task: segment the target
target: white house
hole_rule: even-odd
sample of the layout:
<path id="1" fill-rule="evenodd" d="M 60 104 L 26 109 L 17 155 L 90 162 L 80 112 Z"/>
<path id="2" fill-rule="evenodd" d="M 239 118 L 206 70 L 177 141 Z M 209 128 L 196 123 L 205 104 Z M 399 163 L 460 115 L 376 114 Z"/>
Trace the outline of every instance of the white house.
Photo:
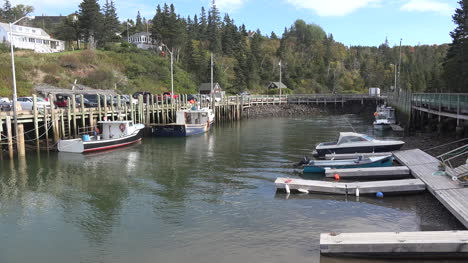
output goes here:
<path id="1" fill-rule="evenodd" d="M 63 41 L 54 39 L 42 29 L 40 28 L 29 27 L 17 25 L 12 25 L 13 45 L 15 48 L 28 49 L 33 50 L 38 53 L 50 53 L 64 51 L 65 49 L 65 42 Z M 10 29 L 9 24 L 4 23 L 0 23 L 0 43 L 11 43 L 10 36 Z"/>
<path id="2" fill-rule="evenodd" d="M 151 33 L 143 32 L 139 32 L 141 33 L 136 33 L 130 36 L 129 37 L 128 42 L 134 44 L 139 48 L 148 50 L 149 49 L 155 49 L 156 47 L 157 46 L 153 44 L 153 40 L 151 36 Z"/>

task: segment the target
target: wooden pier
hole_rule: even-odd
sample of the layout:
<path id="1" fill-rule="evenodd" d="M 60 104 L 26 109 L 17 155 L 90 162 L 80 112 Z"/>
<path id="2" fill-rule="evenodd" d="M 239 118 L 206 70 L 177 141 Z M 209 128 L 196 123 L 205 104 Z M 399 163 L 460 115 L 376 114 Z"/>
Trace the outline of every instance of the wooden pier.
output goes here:
<path id="1" fill-rule="evenodd" d="M 413 176 L 419 179 L 426 184 L 428 190 L 432 194 L 461 222 L 464 226 L 468 228 L 468 188 L 465 188 L 456 181 L 454 181 L 448 176 L 443 173 L 438 173 L 438 168 L 440 161 L 434 157 L 418 149 L 394 152 L 394 156 L 401 164 L 405 165 L 410 169 Z"/>
<path id="2" fill-rule="evenodd" d="M 404 257 L 429 258 L 438 257 L 442 258 L 459 257 L 468 257 L 468 231 L 429 231 L 425 232 L 388 232 L 366 233 L 322 233 L 320 236 L 320 254 L 327 255 L 373 256 L 396 257 Z"/>
<path id="3" fill-rule="evenodd" d="M 310 192 L 314 192 L 332 194 L 337 194 L 344 195 L 349 194 L 354 195 L 358 187 L 360 194 L 374 194 L 378 192 L 381 192 L 385 194 L 390 193 L 411 193 L 423 191 L 426 189 L 424 184 L 421 180 L 417 179 L 387 180 L 389 181 L 359 182 L 354 182 L 346 183 L 342 182 L 320 181 L 299 179 L 283 178 L 276 178 L 275 184 L 277 189 L 285 190 L 287 185 L 290 190 L 306 190 Z"/>
<path id="4" fill-rule="evenodd" d="M 334 175 L 337 174 L 343 179 L 350 178 L 362 179 L 373 178 L 401 178 L 410 176 L 410 171 L 408 167 L 404 166 L 394 166 L 390 167 L 382 167 L 362 168 L 340 169 L 335 169 L 325 168 L 325 176 L 329 178 L 334 178 Z"/>

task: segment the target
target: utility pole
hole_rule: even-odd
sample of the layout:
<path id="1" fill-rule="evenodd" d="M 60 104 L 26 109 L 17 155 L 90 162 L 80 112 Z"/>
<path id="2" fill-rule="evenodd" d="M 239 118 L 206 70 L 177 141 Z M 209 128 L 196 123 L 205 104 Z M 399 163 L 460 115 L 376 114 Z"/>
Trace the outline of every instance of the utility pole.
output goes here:
<path id="1" fill-rule="evenodd" d="M 282 84 L 282 62 L 280 59 L 279 66 L 279 101 L 280 99 L 279 103 L 281 104 L 281 100 L 282 90 L 281 92 Z"/>
<path id="2" fill-rule="evenodd" d="M 401 86 L 399 85 L 400 83 L 400 76 L 401 64 L 401 60 L 402 52 L 401 54 L 402 43 L 402 39 L 400 39 L 399 55 L 398 71 L 398 76 L 397 83 L 398 81 L 398 86 Z M 400 94 L 400 92 L 398 89 L 398 94 Z"/>

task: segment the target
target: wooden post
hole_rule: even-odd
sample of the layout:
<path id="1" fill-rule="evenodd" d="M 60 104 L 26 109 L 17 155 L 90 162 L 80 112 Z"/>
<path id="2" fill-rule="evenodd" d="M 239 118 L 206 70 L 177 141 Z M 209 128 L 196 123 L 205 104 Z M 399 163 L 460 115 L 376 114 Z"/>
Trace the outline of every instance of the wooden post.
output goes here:
<path id="1" fill-rule="evenodd" d="M 150 109 L 151 105 L 150 101 L 151 103 L 151 98 L 149 98 L 153 96 L 147 95 L 146 106 L 145 104 L 146 112 L 145 124 L 149 124 L 150 122 L 150 117 L 151 119 L 150 112 L 151 114 Z"/>
<path id="2" fill-rule="evenodd" d="M 18 128 L 17 143 L 17 147 L 18 157 L 20 158 L 24 158 L 25 156 L 25 151 L 24 134 L 24 125 L 22 124 L 18 124 Z"/>
<path id="3" fill-rule="evenodd" d="M 117 107 L 118 113 L 117 111 L 118 117 L 119 122 L 121 119 L 122 121 L 121 111 L 122 107 L 121 100 L 121 95 L 117 95 Z"/>
<path id="4" fill-rule="evenodd" d="M 110 104 L 111 102 L 111 120 L 113 121 L 117 120 L 115 118 L 115 110 L 113 97 L 109 97 L 111 98 Z"/>
<path id="5" fill-rule="evenodd" d="M 108 106 L 107 99 L 107 95 L 104 95 L 104 117 L 107 121 L 108 111 Z"/>
<path id="6" fill-rule="evenodd" d="M 73 123 L 74 137 L 77 138 L 78 134 L 77 126 L 76 113 L 76 99 L 75 95 L 72 95 L 72 107 Z"/>
<path id="7" fill-rule="evenodd" d="M 3 122 L 1 116 L 0 118 L 0 160 L 3 160 L 3 151 L 2 147 L 3 149 L 2 143 L 3 139 L 2 134 L 3 136 Z"/>
<path id="8" fill-rule="evenodd" d="M 33 103 L 34 121 L 34 125 L 36 141 L 36 147 L 38 152 L 40 151 L 40 147 L 39 132 L 38 117 L 37 100 L 37 96 L 35 95 L 33 95 Z"/>
<path id="9" fill-rule="evenodd" d="M 12 131 L 11 122 L 11 118 L 10 116 L 6 116 L 6 124 L 7 134 L 8 146 L 8 150 L 9 158 L 12 159 L 14 158 L 13 145 Z"/>
<path id="10" fill-rule="evenodd" d="M 48 152 L 49 150 L 49 132 L 48 115 L 48 111 L 46 107 L 44 107 L 44 116 L 43 118 L 44 122 L 45 136 L 46 148 Z"/>
<path id="11" fill-rule="evenodd" d="M 128 107 L 126 102 L 124 105 L 124 114 L 125 120 L 128 120 L 129 119 L 128 114 Z M 130 97 L 130 104 L 133 104 L 131 100 L 133 99 Z"/>
<path id="12" fill-rule="evenodd" d="M 138 104 L 137 117 L 138 123 L 143 123 L 142 120 L 142 116 L 143 100 L 143 95 L 140 94 L 138 97 Z"/>
<path id="13" fill-rule="evenodd" d="M 102 120 L 102 113 L 101 98 L 100 94 L 96 94 L 98 102 L 98 121 Z"/>
<path id="14" fill-rule="evenodd" d="M 65 112 L 61 111 L 61 115 L 60 119 L 61 123 L 61 138 L 65 138 L 66 137 L 65 134 L 66 136 L 64 117 L 64 113 Z"/>
<path id="15" fill-rule="evenodd" d="M 54 105 L 53 98 L 52 94 L 49 95 L 50 109 L 51 109 L 52 127 L 53 133 L 54 143 L 57 143 L 59 139 L 59 135 L 58 122 L 56 116 L 56 110 L 54 109 Z"/>
<path id="16" fill-rule="evenodd" d="M 67 109 L 67 117 L 68 133 L 68 137 L 69 139 L 72 138 L 72 134 L 71 119 L 72 118 L 71 111 L 71 106 L 68 102 Z"/>
<path id="17" fill-rule="evenodd" d="M 134 104 L 132 101 L 130 104 L 130 118 L 135 124 L 136 122 L 134 116 Z"/>

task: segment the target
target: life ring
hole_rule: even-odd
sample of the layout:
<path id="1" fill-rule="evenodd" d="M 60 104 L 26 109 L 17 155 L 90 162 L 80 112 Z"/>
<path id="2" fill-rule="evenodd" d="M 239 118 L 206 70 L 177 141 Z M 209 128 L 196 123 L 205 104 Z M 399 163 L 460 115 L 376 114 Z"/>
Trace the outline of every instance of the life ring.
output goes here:
<path id="1" fill-rule="evenodd" d="M 125 124 L 121 123 L 119 126 L 119 128 L 121 131 L 122 132 L 126 131 L 125 130 Z"/>

